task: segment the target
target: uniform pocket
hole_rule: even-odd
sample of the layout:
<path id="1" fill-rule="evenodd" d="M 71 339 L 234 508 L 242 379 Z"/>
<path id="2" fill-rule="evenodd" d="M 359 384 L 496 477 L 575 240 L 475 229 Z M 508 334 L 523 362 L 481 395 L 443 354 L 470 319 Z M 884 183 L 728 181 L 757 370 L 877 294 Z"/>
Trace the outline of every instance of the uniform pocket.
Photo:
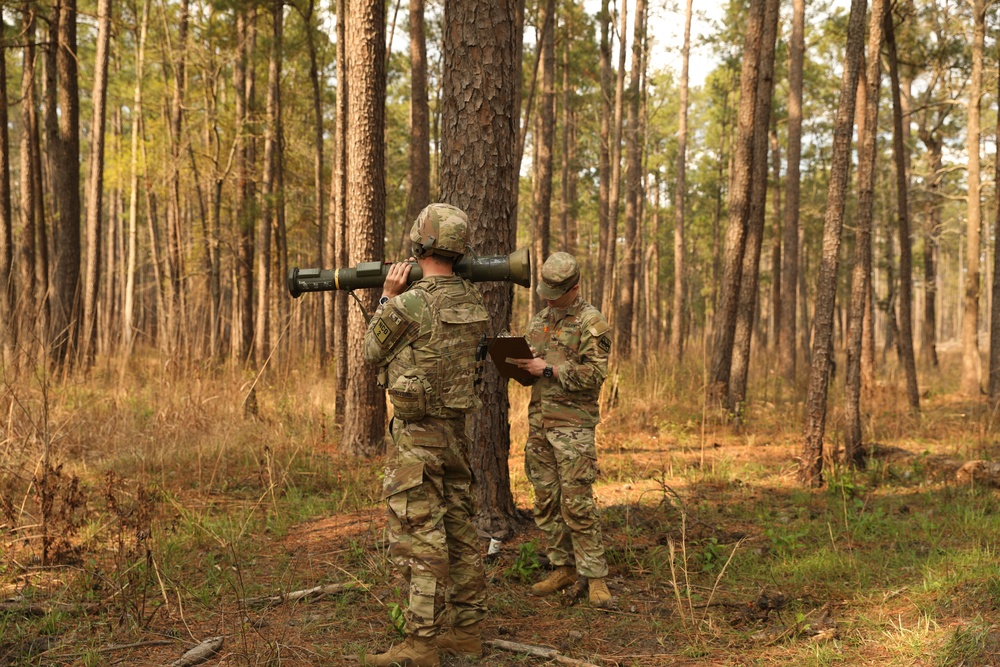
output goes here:
<path id="1" fill-rule="evenodd" d="M 427 413 L 428 384 L 425 378 L 421 375 L 408 371 L 400 375 L 388 390 L 394 416 L 404 421 L 416 421 L 422 419 Z"/>
<path id="2" fill-rule="evenodd" d="M 401 525 L 411 525 L 413 519 L 412 515 L 415 510 L 419 510 L 418 503 L 411 502 L 411 497 L 413 490 L 419 488 L 424 480 L 424 463 L 416 463 L 402 466 L 387 471 L 383 484 L 382 498 L 387 500 L 387 505 L 390 512 Z"/>

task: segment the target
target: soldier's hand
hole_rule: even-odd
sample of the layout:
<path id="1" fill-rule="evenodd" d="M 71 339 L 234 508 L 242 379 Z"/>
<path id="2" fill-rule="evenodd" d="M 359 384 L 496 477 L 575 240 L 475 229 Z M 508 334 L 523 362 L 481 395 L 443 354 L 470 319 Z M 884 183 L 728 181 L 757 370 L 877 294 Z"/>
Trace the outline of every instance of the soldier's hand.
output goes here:
<path id="1" fill-rule="evenodd" d="M 406 290 L 408 276 L 412 266 L 411 262 L 416 260 L 411 256 L 407 261 L 394 263 L 390 265 L 386 278 L 383 285 L 383 291 L 382 295 L 391 299 Z"/>
<path id="2" fill-rule="evenodd" d="M 528 372 L 535 377 L 541 377 L 544 370 L 548 364 L 546 362 L 544 358 L 535 358 L 531 359 L 515 359 L 511 361 L 519 368 Z"/>

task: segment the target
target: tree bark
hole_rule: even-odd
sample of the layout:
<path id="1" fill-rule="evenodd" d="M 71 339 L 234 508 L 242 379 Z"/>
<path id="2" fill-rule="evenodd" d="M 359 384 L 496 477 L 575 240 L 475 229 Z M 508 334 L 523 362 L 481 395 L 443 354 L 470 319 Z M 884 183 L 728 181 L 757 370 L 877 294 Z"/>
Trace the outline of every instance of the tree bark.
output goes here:
<path id="1" fill-rule="evenodd" d="M 611 172 L 610 176 L 607 248 L 602 269 L 603 283 L 602 312 L 610 323 L 614 320 L 614 299 L 616 280 L 615 265 L 616 261 L 618 230 L 618 219 L 621 179 L 621 147 L 623 124 L 623 110 L 626 46 L 625 36 L 627 25 L 627 0 L 622 0 L 619 31 L 620 39 L 618 65 L 615 94 L 614 119 L 610 149 Z"/>
<path id="2" fill-rule="evenodd" d="M 55 252 L 53 260 L 53 335 L 52 358 L 58 362 L 67 362 L 76 345 L 78 333 L 81 243 L 80 230 L 79 98 L 78 89 L 77 15 L 76 0 L 59 0 L 56 6 L 59 16 L 56 53 L 58 118 L 54 158 L 52 168 L 58 211 L 53 228 L 53 247 Z"/>
<path id="3" fill-rule="evenodd" d="M 328 232 L 328 247 L 334 255 L 336 266 L 347 266 L 349 262 L 349 251 L 347 237 L 347 143 L 348 113 L 348 93 L 350 85 L 347 73 L 346 25 L 348 20 L 347 0 L 337 0 L 337 53 L 336 78 L 338 83 L 336 121 L 334 133 L 334 174 L 331 185 L 330 228 Z M 348 337 L 348 297 L 345 292 L 337 291 L 334 311 L 331 307 L 335 360 L 335 418 L 338 424 L 343 424 L 346 406 L 348 367 L 347 351 Z"/>
<path id="4" fill-rule="evenodd" d="M 899 328 L 901 359 L 905 374 L 908 401 L 911 411 L 919 413 L 919 393 L 913 344 L 912 307 L 912 247 L 908 204 L 909 176 L 907 150 L 904 133 L 904 112 L 900 87 L 897 53 L 892 11 L 885 11 L 885 33 L 893 108 L 893 151 L 896 165 L 897 200 L 900 249 L 899 304 Z M 907 115 L 906 124 L 910 123 Z"/>
<path id="5" fill-rule="evenodd" d="M 994 258 L 992 282 L 993 288 L 990 314 L 991 318 L 988 393 L 990 404 L 995 408 L 1000 402 L 1000 233 L 995 233 L 994 244 Z M 996 152 L 995 183 L 1000 183 L 1000 151 Z M 996 220 L 1000 221 L 1000 197 L 996 197 Z M 1000 137 L 1000 115 L 998 115 L 997 126 L 997 136 Z M 998 80 L 998 90 L 1000 90 L 1000 80 Z"/>
<path id="6" fill-rule="evenodd" d="M 87 201 L 86 238 L 87 254 L 84 287 L 83 321 L 84 329 L 82 347 L 84 364 L 89 365 L 93 362 L 95 351 L 95 332 L 100 269 L 100 255 L 101 217 L 103 201 L 103 175 L 105 146 L 104 137 L 108 74 L 108 57 L 110 40 L 111 0 L 100 0 L 98 7 L 98 32 L 95 61 L 95 76 L 92 97 L 94 107 L 91 129 L 91 154 Z"/>
<path id="7" fill-rule="evenodd" d="M 774 84 L 774 63 L 780 0 L 766 0 L 764 10 L 764 24 L 760 39 L 759 62 L 756 85 L 749 207 L 740 277 L 729 383 L 725 404 L 728 409 L 739 420 L 746 397 L 753 326 L 758 309 L 758 287 L 760 258 L 766 214 L 766 202 L 768 187 L 768 151 L 771 109 Z"/>
<path id="8" fill-rule="evenodd" d="M 516 29 L 518 6 L 517 0 L 497 0 L 486 12 L 476 0 L 445 0 L 442 100 L 442 157 L 441 180 L 442 200 L 463 209 L 472 221 L 471 244 L 478 254 L 507 254 L 515 247 L 518 188 L 517 150 L 518 138 L 512 119 L 517 115 L 518 66 L 516 56 L 523 35 Z M 483 409 L 471 416 L 473 437 L 470 458 L 478 483 L 479 526 L 494 536 L 502 537 L 514 527 L 516 514 L 509 483 L 508 459 L 510 444 L 509 405 L 505 382 L 490 363 L 486 365 L 482 389 Z M 513 287 L 510 283 L 494 282 L 479 284 L 490 316 L 489 332 L 500 332 L 510 326 Z"/>
<path id="9" fill-rule="evenodd" d="M 859 468 L 864 466 L 865 454 L 862 444 L 862 429 L 860 413 L 863 321 L 870 292 L 869 280 L 872 259 L 871 234 L 873 212 L 878 109 L 880 93 L 880 57 L 885 25 L 885 0 L 873 0 L 869 25 L 868 51 L 864 113 L 865 117 L 864 130 L 859 134 L 858 169 L 858 207 L 856 223 L 855 256 L 852 276 L 845 388 L 845 431 L 844 458 L 847 463 Z"/>
<path id="10" fill-rule="evenodd" d="M 247 131 L 252 110 L 250 84 L 252 67 L 249 63 L 252 19 L 248 9 L 238 8 L 236 12 L 236 26 L 237 52 L 234 68 L 234 79 L 237 144 L 235 151 L 236 190 L 234 203 L 237 231 L 236 284 L 235 301 L 239 323 L 234 322 L 234 329 L 239 332 L 232 348 L 238 361 L 245 362 L 252 358 L 254 329 L 253 291 L 254 221 L 256 216 L 252 208 L 251 194 L 253 190 L 251 179 L 251 149 Z"/>
<path id="11" fill-rule="evenodd" d="M 611 92 L 611 45 L 609 36 L 611 19 L 609 8 L 609 0 L 602 0 L 602 7 L 600 17 L 601 32 L 599 70 L 600 74 L 600 138 L 598 171 L 599 175 L 599 219 L 597 272 L 593 266 L 589 266 L 591 274 L 599 273 L 606 263 L 605 256 L 609 249 L 610 226 L 611 132 L 613 110 Z M 603 312 L 603 289 L 594 289 L 594 305 Z"/>
<path id="12" fill-rule="evenodd" d="M 980 138 L 980 107 L 982 92 L 986 0 L 972 0 L 974 24 L 972 47 L 972 68 L 968 106 L 967 133 L 968 174 L 967 201 L 967 240 L 964 303 L 961 332 L 962 354 L 961 392 L 968 396 L 978 396 L 981 391 L 981 360 L 978 345 L 981 235 L 981 209 Z"/>
<path id="13" fill-rule="evenodd" d="M 635 284 L 637 273 L 636 250 L 639 244 L 639 202 L 641 198 L 642 157 L 641 136 L 639 129 L 640 83 L 642 68 L 644 41 L 645 0 L 636 0 L 634 22 L 630 81 L 627 95 L 628 103 L 628 118 L 625 130 L 626 154 L 626 181 L 624 235 L 625 239 L 622 255 L 620 277 L 620 287 L 616 320 L 615 342 L 618 357 L 623 360 L 630 358 L 633 333 L 633 320 L 637 302 Z"/>
<path id="14" fill-rule="evenodd" d="M 673 309 L 671 323 L 671 337 L 670 344 L 675 364 L 679 364 L 683 356 L 684 283 L 685 279 L 684 246 L 684 231 L 686 204 L 686 171 L 690 40 L 693 0 L 686 0 L 685 22 L 679 97 L 678 128 L 677 134 L 678 148 L 674 205 L 674 267 L 673 290 Z"/>
<path id="15" fill-rule="evenodd" d="M 407 216 L 408 221 L 415 221 L 420 211 L 430 203 L 430 120 L 427 89 L 427 65 L 426 42 L 424 26 L 424 0 L 410 0 L 409 10 L 411 71 L 409 179 L 410 183 Z"/>
<path id="16" fill-rule="evenodd" d="M 134 347 L 135 325 L 135 288 L 137 265 L 139 166 L 139 146 L 142 111 L 142 80 L 148 23 L 149 0 L 143 0 L 142 10 L 136 45 L 136 69 L 133 105 L 130 115 L 131 131 L 130 180 L 126 278 L 124 300 L 123 333 L 123 345 L 126 360 Z"/>
<path id="17" fill-rule="evenodd" d="M 797 304 L 799 213 L 800 203 L 800 169 L 802 134 L 802 116 L 805 0 L 793 0 L 792 32 L 789 47 L 788 145 L 787 152 L 786 190 L 782 244 L 781 307 L 778 347 L 780 371 L 786 382 L 793 383 L 795 379 L 797 359 L 797 334 L 796 330 Z"/>
<path id="18" fill-rule="evenodd" d="M 555 11 L 555 0 L 545 0 L 539 3 L 540 48 L 542 86 L 533 142 L 535 150 L 533 190 L 532 263 L 538 276 L 542 265 L 550 251 L 552 186 L 553 182 L 553 155 L 555 115 L 554 77 L 555 65 L 554 28 L 556 20 Z M 536 290 L 531 290 L 533 313 L 544 307 L 544 301 Z"/>
<path id="19" fill-rule="evenodd" d="M 708 391 L 711 395 L 727 404 L 739 295 L 743 265 L 743 259 L 750 208 L 751 171 L 754 148 L 754 136 L 758 83 L 765 18 L 765 0 L 752 0 L 749 9 L 740 80 L 740 97 L 737 134 L 734 144 L 728 201 L 728 223 L 723 254 L 720 291 L 713 326 L 714 331 Z"/>
<path id="20" fill-rule="evenodd" d="M 38 339 L 42 334 L 35 321 L 48 319 L 44 316 L 46 298 L 38 293 L 38 281 L 36 275 L 36 259 L 40 253 L 36 248 L 36 230 L 39 225 L 45 227 L 40 208 L 41 192 L 35 188 L 37 175 L 35 169 L 40 149 L 35 88 L 35 55 L 36 16 L 33 3 L 25 1 L 22 5 L 22 33 L 24 41 L 22 65 L 21 92 L 20 201 L 21 237 L 19 256 L 21 279 L 21 295 L 18 306 L 20 338 Z"/>
<path id="21" fill-rule="evenodd" d="M 815 302 L 814 327 L 803 449 L 800 460 L 799 479 L 805 486 L 818 486 L 822 484 L 823 440 L 825 432 L 828 385 L 832 346 L 833 321 L 838 263 L 850 161 L 858 74 L 863 51 L 867 0 L 853 0 L 849 16 L 845 59 L 834 131 L 834 140 L 826 202 L 822 251 Z"/>
<path id="22" fill-rule="evenodd" d="M 10 149 L 8 125 L 6 51 L 3 11 L 0 6 L 0 336 L 2 340 L 0 347 L 0 362 L 5 370 L 10 368 L 13 362 L 16 325 L 14 314 L 13 237 L 10 177 Z"/>
<path id="23" fill-rule="evenodd" d="M 356 0 L 348 0 L 347 59 L 347 93 L 348 115 L 346 142 L 347 218 L 350 222 L 349 237 L 350 265 L 384 257 L 385 193 L 384 149 L 386 77 L 385 62 L 385 4 Z M 341 446 L 345 454 L 373 456 L 384 452 L 386 409 L 384 391 L 376 385 L 375 368 L 362 358 L 362 340 L 368 325 L 364 315 L 358 308 L 350 308 L 348 315 L 347 352 L 348 371 L 344 423 Z M 378 295 L 375 290 L 365 290 L 359 299 L 368 312 L 374 311 Z"/>

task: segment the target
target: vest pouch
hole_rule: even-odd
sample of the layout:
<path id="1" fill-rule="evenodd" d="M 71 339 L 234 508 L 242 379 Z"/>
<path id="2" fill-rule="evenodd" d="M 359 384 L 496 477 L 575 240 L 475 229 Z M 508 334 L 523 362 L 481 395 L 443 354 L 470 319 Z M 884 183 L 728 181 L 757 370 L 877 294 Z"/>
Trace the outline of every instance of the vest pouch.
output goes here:
<path id="1" fill-rule="evenodd" d="M 428 396 L 430 392 L 429 384 L 424 376 L 418 371 L 412 369 L 406 371 L 399 376 L 388 390 L 389 397 L 394 410 L 394 417 L 407 421 L 415 421 L 421 419 L 427 415 L 428 407 Z"/>

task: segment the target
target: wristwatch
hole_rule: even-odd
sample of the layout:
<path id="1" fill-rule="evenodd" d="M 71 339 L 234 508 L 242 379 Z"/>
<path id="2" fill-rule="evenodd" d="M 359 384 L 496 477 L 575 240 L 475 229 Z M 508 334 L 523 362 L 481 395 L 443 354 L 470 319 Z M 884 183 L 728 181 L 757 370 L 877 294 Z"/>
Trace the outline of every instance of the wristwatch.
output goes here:
<path id="1" fill-rule="evenodd" d="M 543 377 L 548 378 L 552 378 L 553 376 L 553 367 L 550 365 L 546 365 L 546 367 L 544 368 L 542 373 Z"/>
<path id="2" fill-rule="evenodd" d="M 385 306 L 388 302 L 390 300 L 388 296 L 381 296 L 379 299 L 378 304 L 380 307 Z"/>

